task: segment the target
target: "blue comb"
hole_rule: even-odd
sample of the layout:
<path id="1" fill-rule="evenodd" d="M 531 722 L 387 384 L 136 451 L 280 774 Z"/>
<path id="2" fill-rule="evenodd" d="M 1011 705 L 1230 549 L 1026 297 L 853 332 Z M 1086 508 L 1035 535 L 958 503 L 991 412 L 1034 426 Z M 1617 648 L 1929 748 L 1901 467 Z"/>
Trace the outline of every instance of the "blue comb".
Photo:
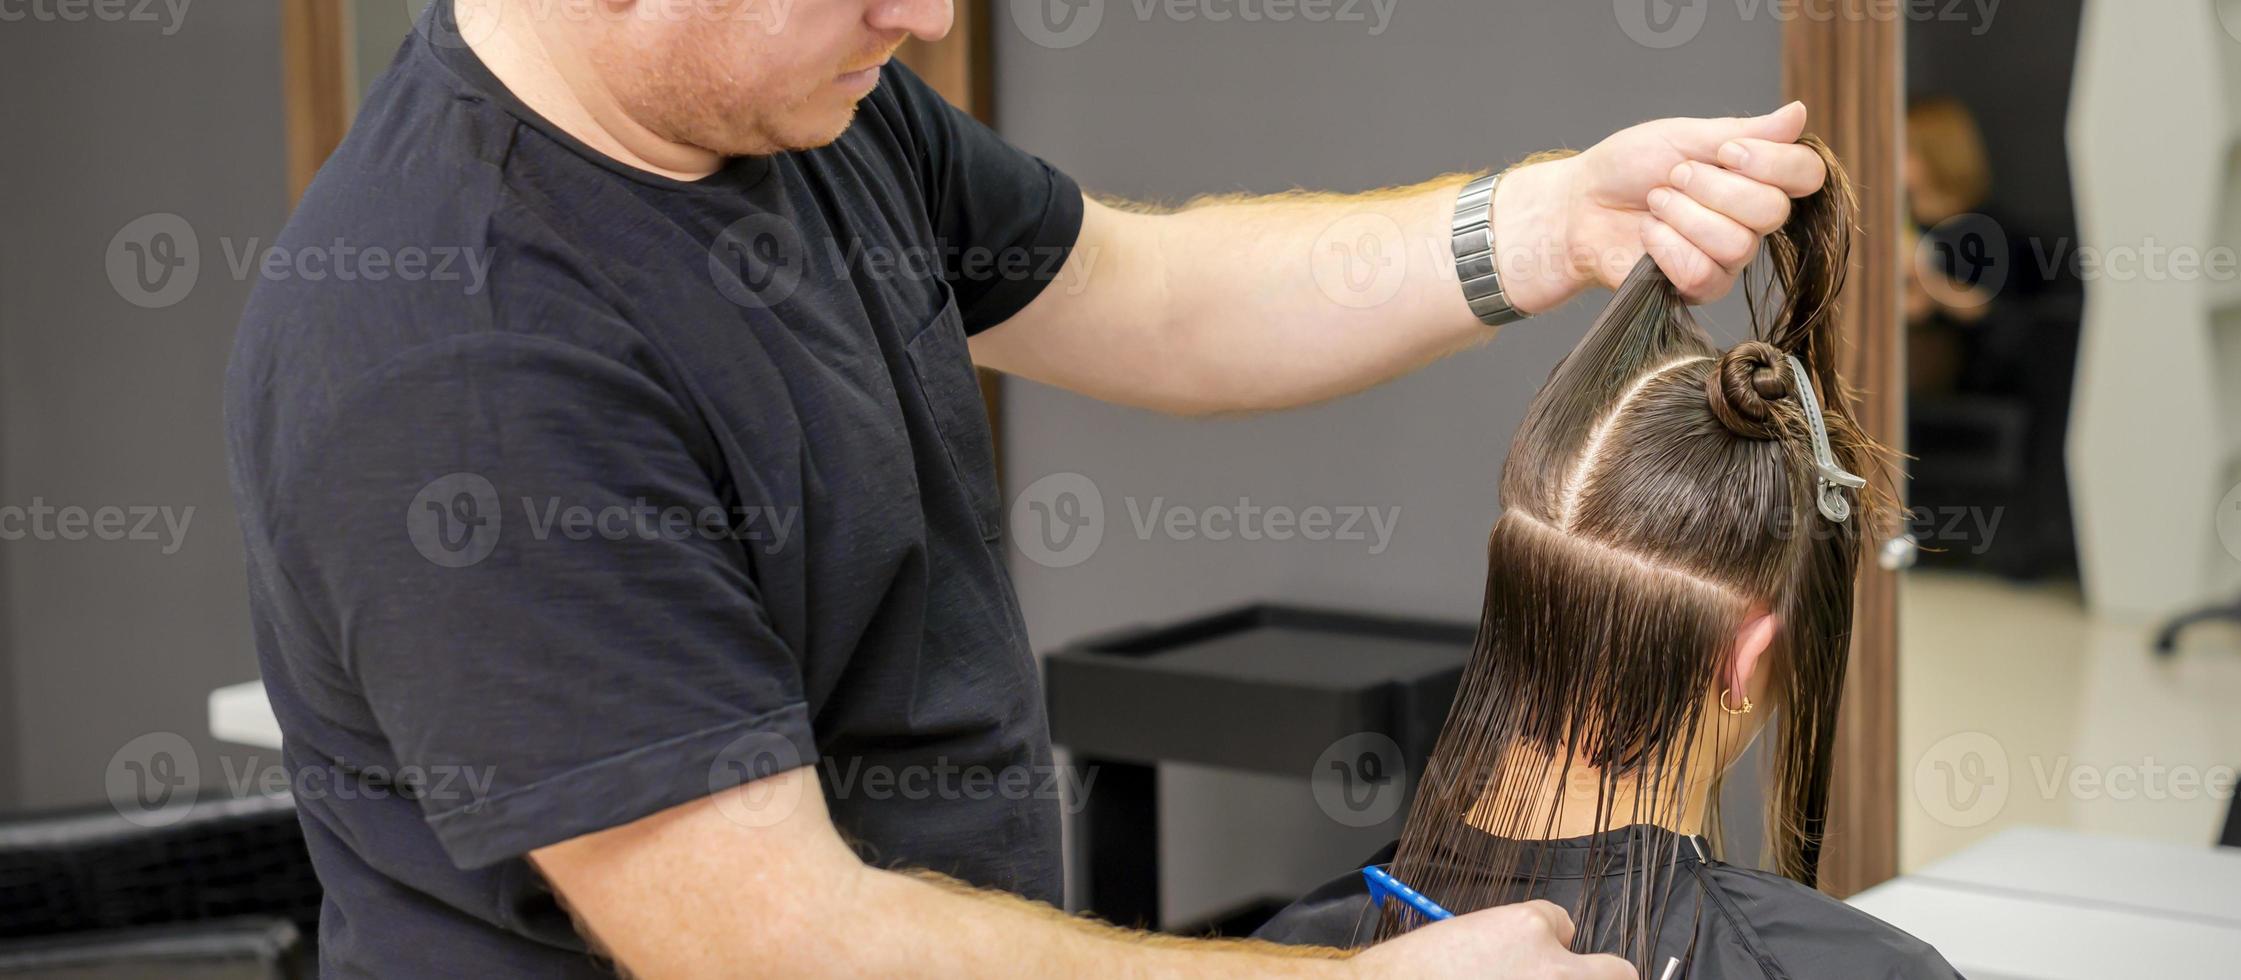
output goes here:
<path id="1" fill-rule="evenodd" d="M 1382 869 L 1374 866 L 1369 866 L 1361 869 L 1369 894 L 1375 905 L 1382 908 L 1387 898 L 1397 899 L 1429 920 L 1444 920 L 1452 918 L 1453 914 L 1432 900 L 1406 885 Z"/>

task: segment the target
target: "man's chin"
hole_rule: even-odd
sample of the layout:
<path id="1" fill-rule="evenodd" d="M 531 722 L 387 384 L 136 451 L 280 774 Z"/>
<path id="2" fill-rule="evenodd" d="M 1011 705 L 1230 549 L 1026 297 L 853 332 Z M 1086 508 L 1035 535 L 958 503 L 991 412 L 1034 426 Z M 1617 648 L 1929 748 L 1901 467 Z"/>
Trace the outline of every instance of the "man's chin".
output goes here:
<path id="1" fill-rule="evenodd" d="M 766 127 L 760 149 L 752 151 L 757 154 L 817 149 L 833 143 L 850 127 L 857 110 L 857 103 L 851 102 L 843 106 L 822 112 L 799 112 Z"/>

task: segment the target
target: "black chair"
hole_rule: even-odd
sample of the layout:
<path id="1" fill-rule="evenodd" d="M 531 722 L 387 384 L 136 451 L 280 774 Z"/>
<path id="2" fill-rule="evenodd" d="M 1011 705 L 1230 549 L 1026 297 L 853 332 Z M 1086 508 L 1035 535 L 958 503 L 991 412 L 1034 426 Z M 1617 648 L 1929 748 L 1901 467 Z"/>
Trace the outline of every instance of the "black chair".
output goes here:
<path id="1" fill-rule="evenodd" d="M 2026 580 L 2071 575 L 2076 570 L 2076 548 L 2066 465 L 2066 440 L 2078 353 L 2082 294 L 2057 289 L 2040 295 L 2003 297 L 2001 311 L 1977 326 L 1960 390 L 1950 395 L 1909 395 L 1907 451 L 1915 457 L 1909 467 L 1908 501 L 1930 526 L 1916 527 L 1925 566 L 1971 569 Z M 1990 540 L 1975 539 L 1976 524 L 1997 511 L 2001 519 Z"/>
<path id="2" fill-rule="evenodd" d="M 285 795 L 198 801 L 181 820 L 159 827 L 142 827 L 108 808 L 22 817 L 0 822 L 0 976 L 87 980 L 135 977 L 292 980 L 317 976 L 313 945 L 322 894 L 312 869 L 292 799 Z"/>

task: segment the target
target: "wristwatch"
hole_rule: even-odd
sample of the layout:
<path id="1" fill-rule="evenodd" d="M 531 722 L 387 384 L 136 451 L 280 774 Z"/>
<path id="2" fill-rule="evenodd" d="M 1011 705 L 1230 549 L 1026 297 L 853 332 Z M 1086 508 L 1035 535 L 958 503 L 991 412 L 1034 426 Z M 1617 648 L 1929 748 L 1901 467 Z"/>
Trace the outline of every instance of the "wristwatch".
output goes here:
<path id="1" fill-rule="evenodd" d="M 1472 180 L 1462 189 L 1454 212 L 1452 246 L 1458 274 L 1465 297 L 1474 315 L 1489 326 L 1502 326 L 1528 317 L 1511 304 L 1502 288 L 1491 228 L 1491 204 L 1502 174 L 1495 173 Z"/>

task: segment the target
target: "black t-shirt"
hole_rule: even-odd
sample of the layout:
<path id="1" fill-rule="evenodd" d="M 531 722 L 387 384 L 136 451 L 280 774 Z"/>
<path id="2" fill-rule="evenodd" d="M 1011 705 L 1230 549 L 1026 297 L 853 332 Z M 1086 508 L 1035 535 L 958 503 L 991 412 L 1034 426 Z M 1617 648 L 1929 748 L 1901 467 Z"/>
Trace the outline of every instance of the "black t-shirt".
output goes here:
<path id="1" fill-rule="evenodd" d="M 226 412 L 259 654 L 314 860 L 327 893 L 320 935 L 325 976 L 605 976 L 524 856 L 532 849 L 625 823 L 797 764 L 817 765 L 836 824 L 875 866 L 928 868 L 1046 901 L 1060 897 L 1058 806 L 1036 667 L 1003 561 L 992 445 L 965 337 L 1021 310 L 1056 272 L 1081 227 L 1080 191 L 1066 177 L 952 109 L 905 69 L 891 66 L 839 141 L 815 150 L 739 160 L 703 182 L 666 181 L 605 159 L 526 110 L 444 26 L 449 3 L 436 3 L 379 84 L 261 269 L 230 366 Z M 768 821 L 789 803 L 750 795 L 735 819 Z"/>

